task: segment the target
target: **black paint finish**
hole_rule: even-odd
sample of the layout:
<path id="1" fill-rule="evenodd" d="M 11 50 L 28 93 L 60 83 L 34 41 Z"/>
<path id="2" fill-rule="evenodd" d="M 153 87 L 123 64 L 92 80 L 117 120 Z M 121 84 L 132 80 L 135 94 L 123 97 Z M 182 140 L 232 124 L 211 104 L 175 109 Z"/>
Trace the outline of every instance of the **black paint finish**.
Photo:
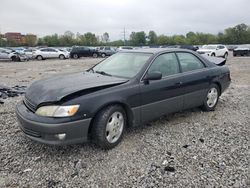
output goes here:
<path id="1" fill-rule="evenodd" d="M 112 77 L 94 73 L 90 71 L 57 76 L 35 82 L 28 88 L 25 98 L 27 101 L 18 105 L 16 110 L 21 126 L 41 134 L 46 133 L 61 133 L 62 129 L 71 134 L 70 140 L 65 142 L 72 143 L 85 141 L 89 130 L 90 122 L 101 109 L 112 104 L 121 104 L 126 111 L 129 125 L 134 126 L 139 125 L 168 113 L 174 112 L 202 105 L 210 84 L 215 83 L 219 86 L 221 93 L 230 85 L 230 72 L 227 66 L 218 66 L 207 59 L 192 51 L 179 49 L 144 49 L 140 50 L 131 50 L 118 53 L 151 53 L 152 55 L 137 75 L 131 79 Z M 191 53 L 201 60 L 205 67 L 201 69 L 185 72 L 180 72 L 174 75 L 164 77 L 159 80 L 154 80 L 144 81 L 148 69 L 156 57 L 165 53 L 176 53 L 178 52 Z M 59 118 L 42 117 L 35 114 L 34 112 L 38 107 L 49 104 L 70 105 L 80 104 L 80 107 L 78 111 L 73 117 Z M 78 131 L 79 121 L 89 120 L 84 126 L 82 134 L 85 139 L 79 139 L 79 133 L 76 134 L 77 139 L 74 139 L 73 133 L 69 129 L 65 129 L 65 123 L 75 124 L 74 129 Z M 45 140 L 35 139 L 34 140 L 50 144 L 59 144 L 58 142 Z M 57 126 L 50 126 L 55 128 L 50 128 L 49 124 Z M 25 102 L 29 101 L 29 105 Z"/>

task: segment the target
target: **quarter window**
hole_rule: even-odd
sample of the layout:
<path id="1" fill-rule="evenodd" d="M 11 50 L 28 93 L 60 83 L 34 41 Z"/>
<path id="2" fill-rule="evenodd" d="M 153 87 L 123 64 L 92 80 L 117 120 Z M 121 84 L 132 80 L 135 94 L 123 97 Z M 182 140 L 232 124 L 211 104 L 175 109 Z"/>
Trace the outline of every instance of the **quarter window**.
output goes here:
<path id="1" fill-rule="evenodd" d="M 182 72 L 184 72 L 200 69 L 204 68 L 204 64 L 195 56 L 193 54 L 187 53 L 177 53 L 182 70 Z"/>
<path id="2" fill-rule="evenodd" d="M 166 53 L 168 54 L 163 54 L 159 56 L 156 58 L 151 66 L 148 71 L 149 73 L 159 71 L 157 72 L 161 72 L 163 77 L 179 73 L 179 67 L 177 59 L 175 54 L 173 53 Z"/>

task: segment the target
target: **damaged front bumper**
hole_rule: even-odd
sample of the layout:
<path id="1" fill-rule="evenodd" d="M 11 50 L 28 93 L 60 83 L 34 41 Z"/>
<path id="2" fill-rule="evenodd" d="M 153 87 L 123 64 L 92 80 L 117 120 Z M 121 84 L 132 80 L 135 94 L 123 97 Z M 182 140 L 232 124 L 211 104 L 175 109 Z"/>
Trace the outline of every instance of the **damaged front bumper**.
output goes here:
<path id="1" fill-rule="evenodd" d="M 25 135 L 31 139 L 45 144 L 54 145 L 64 145 L 87 142 L 88 138 L 88 134 L 89 126 L 92 118 L 75 121 L 70 121 L 70 117 L 68 122 L 61 122 L 59 118 L 53 118 L 53 123 L 50 121 L 49 123 L 43 122 L 46 118 L 38 116 L 32 112 L 21 102 L 16 106 L 16 113 L 19 124 L 21 129 L 25 134 Z M 39 117 L 41 120 L 39 122 Z"/>

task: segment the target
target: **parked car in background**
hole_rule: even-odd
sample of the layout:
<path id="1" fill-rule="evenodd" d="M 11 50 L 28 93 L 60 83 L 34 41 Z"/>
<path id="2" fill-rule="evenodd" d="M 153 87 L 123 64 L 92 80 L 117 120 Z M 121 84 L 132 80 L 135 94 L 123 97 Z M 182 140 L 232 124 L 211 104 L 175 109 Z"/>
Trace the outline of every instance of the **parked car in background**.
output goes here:
<path id="1" fill-rule="evenodd" d="M 56 145 L 80 143 L 90 140 L 102 148 L 109 149 L 114 147 L 121 141 L 125 128 L 133 126 L 138 126 L 167 114 L 201 106 L 204 111 L 210 111 L 214 110 L 218 102 L 220 96 L 230 84 L 231 79 L 228 67 L 224 66 L 219 66 L 196 53 L 189 50 L 179 49 L 143 49 L 122 51 L 115 54 L 89 69 L 88 71 L 64 75 L 60 75 L 34 82 L 26 91 L 24 100 L 17 104 L 16 112 L 20 127 L 27 137 L 42 143 Z"/>
<path id="2" fill-rule="evenodd" d="M 62 51 L 58 50 L 60 49 L 50 48 L 40 48 L 36 50 L 35 50 L 33 54 L 33 57 L 36 59 L 41 60 L 45 59 L 54 58 L 64 59 L 69 58 L 69 56 L 68 52 Z"/>
<path id="3" fill-rule="evenodd" d="M 226 46 L 224 45 L 204 45 L 199 49 L 196 51 L 200 54 L 205 54 L 209 56 L 223 57 L 223 58 L 227 59 L 229 52 Z"/>
<path id="4" fill-rule="evenodd" d="M 99 48 L 98 52 L 100 56 L 104 58 L 104 57 L 109 56 L 110 56 L 116 53 L 116 52 L 115 48 L 108 46 L 104 46 L 106 47 L 99 47 Z"/>
<path id="5" fill-rule="evenodd" d="M 20 61 L 20 59 L 18 53 L 13 50 L 8 49 L 4 48 L 0 48 L 0 59 L 6 60 L 19 61 Z"/>
<path id="6" fill-rule="evenodd" d="M 61 48 L 59 49 L 58 50 L 66 54 L 67 58 L 71 57 L 70 56 L 70 50 L 69 52 L 67 48 Z"/>
<path id="7" fill-rule="evenodd" d="M 34 54 L 33 50 L 31 49 L 22 49 L 24 50 L 19 50 L 19 53 L 22 54 L 26 55 L 29 59 L 32 59 Z"/>
<path id="8" fill-rule="evenodd" d="M 234 49 L 233 50 L 233 56 L 249 56 L 250 54 L 250 45 L 242 45 L 238 47 Z"/>
<path id="9" fill-rule="evenodd" d="M 130 50 L 135 49 L 133 47 L 129 46 L 120 46 L 117 50 L 117 51 L 126 50 Z"/>
<path id="10" fill-rule="evenodd" d="M 196 51 L 200 48 L 199 47 L 191 45 L 179 45 L 179 48 L 184 49 L 193 50 L 191 51 Z"/>
<path id="11" fill-rule="evenodd" d="M 87 47 L 83 46 L 75 46 L 77 47 L 73 47 L 70 53 L 70 57 L 76 59 L 77 59 L 81 57 L 92 57 L 97 58 L 98 56 L 98 50 L 97 50 L 94 48 Z"/>

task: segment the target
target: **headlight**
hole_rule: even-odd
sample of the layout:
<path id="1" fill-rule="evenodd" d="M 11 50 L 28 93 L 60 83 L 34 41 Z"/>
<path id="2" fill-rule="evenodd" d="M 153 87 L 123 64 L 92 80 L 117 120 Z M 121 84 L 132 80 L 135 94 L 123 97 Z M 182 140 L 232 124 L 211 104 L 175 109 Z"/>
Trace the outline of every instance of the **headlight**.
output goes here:
<path id="1" fill-rule="evenodd" d="M 69 117 L 75 115 L 79 108 L 79 105 L 62 106 L 58 106 L 54 105 L 52 106 L 43 106 L 37 109 L 35 113 L 36 114 L 40 116 L 55 117 Z"/>

